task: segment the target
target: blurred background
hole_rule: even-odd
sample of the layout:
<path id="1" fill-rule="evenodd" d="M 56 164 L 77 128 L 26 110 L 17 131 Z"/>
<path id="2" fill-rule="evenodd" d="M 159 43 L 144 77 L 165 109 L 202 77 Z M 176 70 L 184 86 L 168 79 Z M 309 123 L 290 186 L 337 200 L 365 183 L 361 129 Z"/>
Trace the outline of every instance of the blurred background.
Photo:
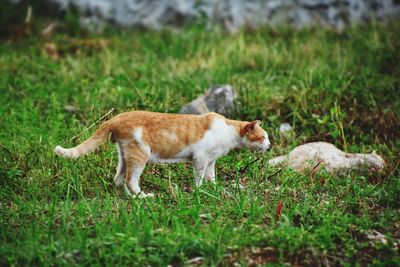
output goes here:
<path id="1" fill-rule="evenodd" d="M 142 0 L 0 0 L 0 266 L 46 265 L 167 266 L 203 265 L 208 266 L 253 266 L 274 263 L 297 266 L 336 266 L 399 265 L 400 230 L 400 0 Z M 184 164 L 148 166 L 143 177 L 142 190 L 158 195 L 151 202 L 125 198 L 112 182 L 118 157 L 112 144 L 108 142 L 96 152 L 76 161 L 56 157 L 53 152 L 55 145 L 71 147 L 82 142 L 92 134 L 97 123 L 123 112 L 136 109 L 171 113 L 216 111 L 236 120 L 261 120 L 271 139 L 272 149 L 258 158 L 249 151 L 231 153 L 217 161 L 217 185 L 206 185 L 198 191 L 193 189 L 192 169 Z M 267 163 L 270 158 L 286 154 L 298 145 L 315 141 L 329 142 L 345 152 L 368 153 L 375 151 L 385 159 L 386 167 L 381 173 L 351 174 L 342 177 L 327 173 L 303 175 L 288 169 L 274 169 Z"/>
<path id="2" fill-rule="evenodd" d="M 255 0 L 251 1 L 229 0 L 222 1 L 174 0 L 152 1 L 124 0 L 5 0 L 0 3 L 0 38 L 3 52 L 4 82 L 10 84 L 8 78 L 15 66 L 25 66 L 19 71 L 34 74 L 31 64 L 39 64 L 36 75 L 45 69 L 52 70 L 54 80 L 37 97 L 44 99 L 48 92 L 70 85 L 55 96 L 70 114 L 83 107 L 90 108 L 96 97 L 103 110 L 112 106 L 123 110 L 135 108 L 155 111 L 200 113 L 206 110 L 184 105 L 210 89 L 226 84 L 229 88 L 221 102 L 209 97 L 214 106 L 207 109 L 247 120 L 257 117 L 266 120 L 279 137 L 278 128 L 285 122 L 299 130 L 292 143 L 320 140 L 332 142 L 347 150 L 346 134 L 354 141 L 368 140 L 377 144 L 379 140 L 393 142 L 400 136 L 397 125 L 400 106 L 397 95 L 399 88 L 399 31 L 400 0 Z M 217 108 L 221 103 L 228 106 L 225 113 L 225 107 Z M 24 65 L 24 58 L 32 61 Z M 341 129 L 340 123 L 345 124 L 345 129 Z M 27 86 L 21 91 L 33 89 Z"/>
<path id="3" fill-rule="evenodd" d="M 318 25 L 334 28 L 340 30 L 351 24 L 375 20 L 387 20 L 400 15 L 400 1 L 396 0 L 249 0 L 211 0 L 207 1 L 191 0 L 162 0 L 158 1 L 122 0 L 40 0 L 33 1 L 23 0 L 5 0 L 0 4 L 1 14 L 1 34 L 3 38 L 18 38 L 33 31 L 48 30 L 43 33 L 47 35 L 52 28 L 66 28 L 70 31 L 87 30 L 93 32 L 101 32 L 107 24 L 125 27 L 135 27 L 159 30 L 166 28 L 177 29 L 195 23 L 201 23 L 206 28 L 217 26 L 222 28 L 229 32 L 235 32 L 241 28 L 252 29 L 265 25 L 273 26 L 288 25 L 295 27 Z M 56 22 L 64 21 L 63 25 L 54 25 L 50 28 L 30 28 L 29 24 L 42 19 L 49 21 Z M 20 27 L 24 24 L 28 24 L 26 28 Z"/>

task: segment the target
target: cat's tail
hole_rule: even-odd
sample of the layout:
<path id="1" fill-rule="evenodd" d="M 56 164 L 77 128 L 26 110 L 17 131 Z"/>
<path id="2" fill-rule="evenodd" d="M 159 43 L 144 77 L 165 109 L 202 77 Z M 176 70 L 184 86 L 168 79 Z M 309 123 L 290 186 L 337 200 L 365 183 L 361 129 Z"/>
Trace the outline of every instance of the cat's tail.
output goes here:
<path id="1" fill-rule="evenodd" d="M 85 155 L 95 150 L 106 141 L 108 137 L 111 130 L 112 125 L 109 120 L 101 125 L 95 133 L 88 139 L 74 148 L 67 149 L 60 146 L 55 146 L 54 152 L 59 156 L 66 158 L 77 158 Z"/>
<path id="2" fill-rule="evenodd" d="M 268 161 L 269 165 L 273 166 L 278 165 L 280 165 L 287 162 L 288 158 L 288 156 L 286 155 L 282 156 L 280 156 L 273 158 L 272 159 Z"/>

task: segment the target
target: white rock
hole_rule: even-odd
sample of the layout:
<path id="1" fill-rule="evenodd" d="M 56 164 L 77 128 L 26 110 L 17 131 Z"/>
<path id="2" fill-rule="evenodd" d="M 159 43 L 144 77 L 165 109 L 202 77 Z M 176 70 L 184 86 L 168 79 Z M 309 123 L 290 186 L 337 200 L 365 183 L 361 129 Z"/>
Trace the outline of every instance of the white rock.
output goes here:
<path id="1" fill-rule="evenodd" d="M 291 125 L 288 123 L 281 123 L 279 129 L 280 133 L 285 134 L 285 132 L 291 131 L 293 129 Z"/>
<path id="2" fill-rule="evenodd" d="M 325 142 L 314 142 L 298 146 L 287 155 L 276 157 L 270 160 L 269 159 L 269 164 L 273 166 L 279 165 L 289 167 L 299 172 L 307 173 L 312 172 L 316 172 L 323 168 L 330 173 L 335 173 L 339 175 L 343 175 L 350 171 L 361 171 L 366 170 L 370 172 L 378 171 L 384 168 L 385 162 L 380 156 L 374 153 L 369 154 L 347 153 L 340 150 L 333 145 Z"/>

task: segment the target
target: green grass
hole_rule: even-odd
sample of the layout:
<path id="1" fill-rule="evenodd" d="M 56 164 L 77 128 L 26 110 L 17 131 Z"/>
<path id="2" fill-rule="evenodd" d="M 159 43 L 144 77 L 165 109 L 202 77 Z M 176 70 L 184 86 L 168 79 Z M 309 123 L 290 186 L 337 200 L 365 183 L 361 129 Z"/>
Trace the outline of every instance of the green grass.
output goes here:
<path id="1" fill-rule="evenodd" d="M 58 34 L 47 41 L 32 37 L 17 42 L 0 44 L 0 260 L 1 265 L 136 265 L 147 266 L 186 265 L 190 259 L 201 256 L 203 265 L 214 265 L 286 263 L 305 265 L 399 265 L 400 211 L 400 129 L 400 23 L 392 22 L 386 25 L 376 23 L 350 28 L 342 33 L 319 29 L 292 30 L 286 29 L 262 29 L 230 36 L 218 31 L 204 32 L 195 27 L 177 33 L 136 31 L 108 33 L 102 37 L 110 43 L 105 48 Z M 67 141 L 82 131 L 113 107 L 117 110 L 112 114 L 134 109 L 168 112 L 178 112 L 182 104 L 191 100 L 212 84 L 232 84 L 238 90 L 237 119 L 261 119 L 270 134 L 274 148 L 259 160 L 248 166 L 257 156 L 247 151 L 233 152 L 217 161 L 217 184 L 194 189 L 191 167 L 184 164 L 149 166 L 142 177 L 143 191 L 156 193 L 155 199 L 129 199 L 112 184 L 117 158 L 113 145 L 107 144 L 96 152 L 77 160 L 62 159 L 53 154 L 54 145 L 74 146 L 89 137 L 93 128 L 71 142 Z M 297 145 L 316 140 L 326 140 L 349 152 L 370 152 L 374 149 L 385 158 L 388 167 L 380 174 L 337 176 L 322 173 L 315 176 L 301 175 L 289 170 L 279 171 L 265 164 L 269 158 L 289 151 Z M 60 60 L 52 60 L 42 51 L 46 42 L 54 42 L 60 49 Z M 296 128 L 293 138 L 285 138 L 279 135 L 279 123 L 287 121 Z M 367 238 L 374 231 L 384 234 L 387 242 Z M 283 204 L 282 215 L 278 221 L 274 212 L 279 202 Z M 68 104 L 78 108 L 75 113 L 66 112 L 64 108 Z M 237 182 L 247 185 L 244 190 L 238 189 Z M 100 40 L 95 36 L 89 36 L 90 40 Z"/>

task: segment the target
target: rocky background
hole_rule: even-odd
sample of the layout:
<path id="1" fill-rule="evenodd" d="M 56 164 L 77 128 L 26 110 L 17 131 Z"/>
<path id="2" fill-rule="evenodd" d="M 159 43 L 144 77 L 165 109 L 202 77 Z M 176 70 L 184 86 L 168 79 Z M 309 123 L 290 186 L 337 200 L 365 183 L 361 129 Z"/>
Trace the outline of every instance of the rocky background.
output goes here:
<path id="1" fill-rule="evenodd" d="M 167 26 L 178 27 L 197 21 L 204 23 L 208 26 L 217 24 L 221 25 L 229 31 L 233 32 L 242 27 L 254 28 L 260 25 L 292 25 L 298 27 L 313 25 L 322 25 L 341 29 L 350 24 L 370 20 L 374 18 L 381 20 L 386 20 L 400 15 L 400 0 L 46 0 L 62 9 L 74 7 L 81 13 L 81 23 L 92 30 L 98 30 L 104 22 L 110 22 L 123 26 L 136 26 L 153 29 L 160 29 Z"/>

